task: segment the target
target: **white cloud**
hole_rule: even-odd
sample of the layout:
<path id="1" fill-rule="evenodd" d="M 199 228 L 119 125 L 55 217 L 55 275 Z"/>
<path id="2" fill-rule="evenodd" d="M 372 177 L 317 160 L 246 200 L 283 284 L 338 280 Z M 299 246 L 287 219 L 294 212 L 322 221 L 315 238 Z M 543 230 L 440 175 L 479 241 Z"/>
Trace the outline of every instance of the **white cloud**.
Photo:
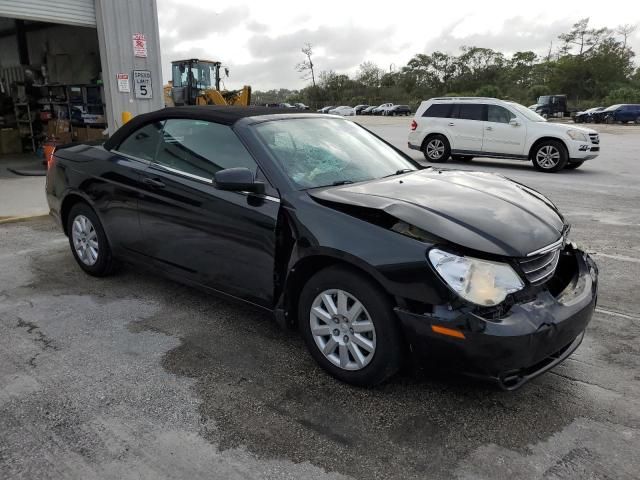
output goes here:
<path id="1" fill-rule="evenodd" d="M 231 70 L 231 76 L 226 82 L 230 89 L 249 83 L 255 90 L 281 87 L 300 88 L 306 83 L 295 70 L 295 64 L 304 59 L 299 49 L 307 42 L 312 42 L 316 54 L 314 60 L 319 71 L 331 69 L 352 74 L 363 61 L 374 61 L 385 69 L 402 66 L 416 53 L 438 50 L 454 52 L 463 44 L 493 48 L 508 53 L 519 50 L 532 50 L 543 53 L 559 33 L 581 18 L 591 16 L 593 26 L 614 27 L 623 23 L 640 23 L 640 8 L 630 1 L 616 9 L 608 2 L 589 0 L 559 2 L 555 0 L 538 0 L 534 2 L 511 2 L 459 0 L 455 3 L 408 0 L 394 3 L 387 0 L 365 1 L 328 0 L 313 3 L 276 0 L 253 2 L 246 0 L 222 0 L 195 3 L 191 0 L 158 0 L 159 17 L 164 76 L 167 81 L 170 76 L 170 61 L 180 58 L 197 57 L 221 60 Z M 640 56 L 640 28 L 629 41 Z"/>

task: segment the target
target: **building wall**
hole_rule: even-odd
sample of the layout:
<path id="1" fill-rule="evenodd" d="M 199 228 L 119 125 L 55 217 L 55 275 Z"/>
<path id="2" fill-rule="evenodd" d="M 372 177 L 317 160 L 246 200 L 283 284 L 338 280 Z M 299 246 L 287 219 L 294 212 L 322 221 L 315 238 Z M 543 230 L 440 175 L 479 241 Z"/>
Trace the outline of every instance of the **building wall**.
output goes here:
<path id="1" fill-rule="evenodd" d="M 105 91 L 106 112 L 110 134 L 122 124 L 121 115 L 124 110 L 136 115 L 163 108 L 164 104 L 163 98 L 157 10 L 156 0 L 130 0 L 126 1 L 96 0 L 95 5 L 100 53 Z M 153 99 L 135 99 L 132 74 L 132 70 L 146 70 L 151 71 Z M 136 33 L 144 33 L 146 37 L 148 58 L 134 57 L 132 36 Z M 130 81 L 131 93 L 119 93 L 116 78 L 117 73 L 127 73 L 131 76 Z"/>

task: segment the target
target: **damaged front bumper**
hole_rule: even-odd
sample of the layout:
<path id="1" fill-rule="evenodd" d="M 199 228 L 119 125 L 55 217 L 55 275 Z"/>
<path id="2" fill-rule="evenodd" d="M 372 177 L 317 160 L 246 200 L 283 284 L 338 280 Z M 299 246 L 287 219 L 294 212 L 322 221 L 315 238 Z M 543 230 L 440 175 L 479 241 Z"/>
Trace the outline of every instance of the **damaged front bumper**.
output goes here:
<path id="1" fill-rule="evenodd" d="M 528 381 L 556 366 L 573 353 L 581 343 L 585 329 L 591 318 L 597 301 L 597 267 L 588 254 L 569 244 L 562 253 L 561 260 L 554 276 L 548 283 L 548 288 L 541 289 L 525 302 L 512 305 L 508 312 L 496 318 L 491 318 L 476 311 L 453 311 L 446 315 L 428 314 L 418 314 L 399 308 L 395 309 L 413 353 L 422 360 L 438 367 L 451 368 L 475 376 L 492 380 L 505 390 L 515 390 Z M 445 333 L 458 332 L 456 337 Z"/>

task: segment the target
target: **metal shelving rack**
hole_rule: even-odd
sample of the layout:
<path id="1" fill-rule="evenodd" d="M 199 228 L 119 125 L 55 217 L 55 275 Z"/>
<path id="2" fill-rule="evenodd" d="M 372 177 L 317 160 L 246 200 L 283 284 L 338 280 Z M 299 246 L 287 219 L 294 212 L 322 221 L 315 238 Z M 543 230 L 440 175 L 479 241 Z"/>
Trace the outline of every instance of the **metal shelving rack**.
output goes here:
<path id="1" fill-rule="evenodd" d="M 32 118 L 30 105 L 28 103 L 16 102 L 14 105 L 14 110 L 16 119 L 16 123 L 20 132 L 22 132 L 22 128 L 24 128 L 24 125 L 28 125 L 29 130 L 29 134 L 28 136 L 30 140 L 33 152 L 36 152 L 36 148 L 35 139 L 33 128 L 33 118 Z M 26 110 L 26 121 L 23 117 L 24 110 Z M 26 136 L 21 133 L 21 137 Z M 20 109 L 24 109 L 21 113 Z"/>

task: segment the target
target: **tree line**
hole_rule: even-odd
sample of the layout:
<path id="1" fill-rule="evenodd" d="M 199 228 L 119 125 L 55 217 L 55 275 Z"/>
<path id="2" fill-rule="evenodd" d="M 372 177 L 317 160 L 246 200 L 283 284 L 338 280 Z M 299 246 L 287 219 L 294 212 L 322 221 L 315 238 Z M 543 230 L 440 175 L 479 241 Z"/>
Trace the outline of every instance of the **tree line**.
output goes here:
<path id="1" fill-rule="evenodd" d="M 355 75 L 351 76 L 330 70 L 316 73 L 317 66 L 313 60 L 313 46 L 307 43 L 302 49 L 304 61 L 295 66 L 304 78 L 313 81 L 310 85 L 299 90 L 282 89 L 265 91 L 255 91 L 253 96 L 255 104 L 290 102 L 301 102 L 316 108 L 326 105 L 378 104 L 391 101 L 400 104 L 407 104 L 414 108 L 424 99 L 436 96 L 487 96 L 513 100 L 526 105 L 534 103 L 538 96 L 548 94 L 567 94 L 571 105 L 579 108 L 596 105 L 608 105 L 618 103 L 640 103 L 640 69 L 634 66 L 634 53 L 627 42 L 637 27 L 630 25 L 623 25 L 616 28 L 593 28 L 586 17 L 574 24 L 569 32 L 560 35 L 544 56 L 531 51 L 519 51 L 510 56 L 492 49 L 473 46 L 462 46 L 458 55 L 439 52 L 415 54 L 406 65 L 395 71 L 385 71 L 373 62 L 363 62 Z"/>

